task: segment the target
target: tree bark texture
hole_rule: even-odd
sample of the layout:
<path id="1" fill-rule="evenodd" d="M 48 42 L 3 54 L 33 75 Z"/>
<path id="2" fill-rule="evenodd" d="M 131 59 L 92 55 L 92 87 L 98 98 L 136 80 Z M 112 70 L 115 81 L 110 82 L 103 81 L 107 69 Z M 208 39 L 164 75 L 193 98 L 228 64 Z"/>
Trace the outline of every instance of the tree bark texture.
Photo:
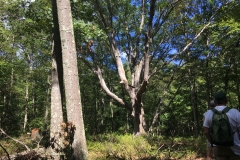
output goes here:
<path id="1" fill-rule="evenodd" d="M 67 113 L 67 117 L 68 121 L 73 122 L 76 129 L 74 133 L 74 139 L 72 144 L 73 154 L 73 159 L 79 160 L 83 160 L 87 159 L 88 154 L 85 136 L 85 133 L 82 112 L 82 107 L 80 95 L 80 90 L 78 73 L 77 60 L 76 49 L 73 28 L 71 10 L 70 4 L 70 0 L 57 0 L 57 6 L 59 26 L 61 40 L 62 52 L 63 68 L 63 72 L 65 92 L 66 103 Z"/>
<path id="2" fill-rule="evenodd" d="M 51 93 L 51 118 L 50 133 L 50 137 L 58 139 L 57 135 L 55 135 L 55 133 L 59 133 L 61 130 L 61 124 L 63 121 L 63 117 L 62 104 L 60 90 L 58 78 L 58 74 L 57 69 L 56 60 L 54 57 L 52 60 L 52 76 Z M 61 142 L 58 143 L 61 144 Z"/>
<path id="3" fill-rule="evenodd" d="M 57 63 L 62 63 L 61 59 L 57 59 L 57 57 L 61 57 L 62 55 L 61 49 L 61 45 L 59 29 L 57 15 L 57 10 L 56 1 L 52 0 L 52 9 L 54 28 L 53 36 L 52 51 L 52 73 L 51 94 L 51 115 L 50 124 L 50 137 L 51 143 L 56 143 L 52 149 L 53 154 L 56 153 L 55 155 L 57 155 L 54 157 L 60 159 L 59 154 L 57 154 L 56 151 L 57 150 L 61 151 L 62 148 L 64 148 L 63 142 L 63 138 L 60 134 L 62 130 L 61 125 L 64 121 L 63 118 L 62 95 L 60 84 L 59 82 L 62 80 L 59 80 L 64 78 L 58 74 L 62 72 L 60 67 L 58 67 Z"/>

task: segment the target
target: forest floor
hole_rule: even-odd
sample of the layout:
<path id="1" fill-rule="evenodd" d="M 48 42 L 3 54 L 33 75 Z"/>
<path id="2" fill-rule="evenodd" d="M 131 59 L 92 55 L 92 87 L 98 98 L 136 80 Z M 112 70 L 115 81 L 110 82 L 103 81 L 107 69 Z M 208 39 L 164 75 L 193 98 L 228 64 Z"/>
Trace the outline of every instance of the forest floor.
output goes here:
<path id="1" fill-rule="evenodd" d="M 24 160 L 29 159 L 27 160 L 36 159 L 41 159 L 45 158 L 49 159 L 53 156 L 47 156 L 46 151 L 45 149 L 41 147 L 42 148 L 37 148 L 33 149 L 30 151 L 25 151 L 18 153 L 13 153 L 8 157 L 5 153 L 4 155 L 0 155 L 0 159 L 3 160 Z M 125 158 L 115 157 L 107 157 L 106 158 L 105 153 L 89 151 L 89 159 L 92 160 L 122 160 Z M 203 157 L 187 156 L 186 156 L 182 158 L 168 158 L 168 160 L 204 160 L 207 158 Z M 165 158 L 147 157 L 143 158 L 139 158 L 136 156 L 137 157 L 132 157 L 129 159 L 134 160 L 165 160 Z M 128 159 L 127 157 L 126 160 Z"/>
<path id="2" fill-rule="evenodd" d="M 162 137 L 144 137 L 134 138 L 130 135 L 106 134 L 108 135 L 98 135 L 94 137 L 88 137 L 87 142 L 88 151 L 90 160 L 129 160 L 127 159 L 136 160 L 162 160 L 166 159 L 171 160 L 204 160 L 206 153 L 206 140 L 200 137 L 196 139 L 191 137 L 187 138 L 181 137 L 176 138 Z M 25 143 L 32 151 L 27 153 L 25 152 L 21 152 L 27 149 L 24 146 L 8 138 L 0 140 L 0 159 L 3 160 L 7 159 L 7 154 L 11 155 L 11 159 L 16 159 L 17 155 L 19 157 L 26 155 L 29 160 L 33 157 L 37 157 L 37 155 L 41 155 L 41 157 L 46 157 L 46 153 L 44 148 L 40 146 L 40 150 L 34 149 L 38 153 L 36 154 L 33 149 L 37 146 L 36 142 L 31 141 L 30 137 L 22 136 L 17 139 Z"/>
<path id="3" fill-rule="evenodd" d="M 37 148 L 27 152 L 28 151 L 24 151 L 20 153 L 14 153 L 8 156 L 6 156 L 0 155 L 0 159 L 3 160 L 26 160 L 39 159 L 43 159 L 48 158 L 46 159 L 51 159 L 52 156 L 46 156 L 45 152 L 43 148 L 37 149 Z M 118 157 L 113 158 L 109 157 L 111 158 L 106 157 L 101 153 L 96 154 L 99 156 L 94 156 L 92 157 L 93 153 L 95 155 L 96 153 L 89 152 L 89 159 L 92 160 L 124 160 L 121 158 L 116 158 Z M 168 158 L 168 160 L 204 160 L 207 158 L 203 157 L 198 157 L 198 158 L 193 156 L 187 157 L 186 155 L 186 157 L 178 159 L 176 158 Z M 163 159 L 153 158 L 147 157 L 143 158 L 131 157 L 131 160 L 165 160 L 165 158 Z"/>

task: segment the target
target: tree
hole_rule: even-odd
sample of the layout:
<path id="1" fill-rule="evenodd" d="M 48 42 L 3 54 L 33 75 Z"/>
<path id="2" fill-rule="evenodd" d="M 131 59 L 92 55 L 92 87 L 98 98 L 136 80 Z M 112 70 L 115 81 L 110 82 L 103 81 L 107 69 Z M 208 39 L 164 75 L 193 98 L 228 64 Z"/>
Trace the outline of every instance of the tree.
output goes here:
<path id="1" fill-rule="evenodd" d="M 78 74 L 77 59 L 75 41 L 73 29 L 71 10 L 70 1 L 68 0 L 64 1 L 60 0 L 57 0 L 57 5 L 58 17 L 59 27 L 61 42 L 63 66 L 63 70 L 64 84 L 66 101 L 67 117 L 68 121 L 72 123 L 75 127 L 73 143 L 72 142 L 73 155 L 73 159 L 87 159 L 88 154 L 87 151 L 87 147 L 86 143 L 84 126 L 82 112 L 82 107 L 80 95 L 80 90 Z"/>
<path id="2" fill-rule="evenodd" d="M 52 151 L 60 151 L 64 148 L 63 143 L 63 136 L 61 136 L 62 126 L 63 121 L 64 123 L 63 117 L 63 113 L 62 96 L 61 96 L 63 93 L 61 89 L 62 83 L 61 83 L 63 78 L 61 72 L 62 74 L 62 67 L 56 64 L 61 64 L 62 62 L 61 58 L 59 59 L 62 55 L 61 49 L 61 45 L 59 29 L 57 13 L 57 9 L 56 2 L 55 0 L 52 0 L 52 10 L 54 27 L 53 31 L 54 31 L 53 35 L 52 52 L 52 72 L 51 93 L 51 115 L 50 122 L 51 120 L 50 129 L 50 142 L 52 143 L 56 143 L 53 148 L 54 150 Z"/>
<path id="3" fill-rule="evenodd" d="M 106 39 L 101 39 L 97 36 L 86 39 L 92 48 L 85 53 L 81 53 L 81 58 L 98 77 L 101 85 L 107 94 L 127 110 L 130 111 L 133 118 L 134 130 L 133 135 L 144 134 L 147 130 L 144 114 L 144 108 L 148 107 L 143 105 L 142 98 L 147 89 L 150 79 L 154 77 L 159 71 L 166 68 L 166 66 L 174 60 L 179 60 L 181 55 L 185 54 L 190 45 L 194 42 L 209 25 L 210 21 L 204 22 L 202 26 L 192 26 L 191 29 L 194 29 L 194 33 L 188 32 L 186 36 L 190 37 L 185 43 L 181 43 L 183 35 L 177 33 L 179 26 L 182 26 L 181 21 L 188 17 L 190 26 L 191 26 L 190 19 L 196 16 L 194 12 L 190 13 L 186 12 L 193 1 L 157 1 L 153 0 L 149 1 L 143 1 L 139 3 L 135 1 L 107 1 L 96 0 L 89 2 L 96 12 L 92 14 L 96 16 L 93 21 L 98 27 L 102 29 L 107 37 Z M 124 94 L 128 97 L 126 98 L 118 93 L 110 90 L 105 81 L 105 77 L 102 65 L 106 64 L 106 60 L 101 57 L 107 57 L 113 61 L 112 65 L 107 69 L 114 70 L 118 76 L 120 86 L 125 89 Z M 130 70 L 130 76 L 127 75 L 124 67 L 123 67 L 126 60 Z M 127 58 L 123 60 L 121 56 L 124 52 Z M 91 40 L 98 42 L 91 45 Z"/>

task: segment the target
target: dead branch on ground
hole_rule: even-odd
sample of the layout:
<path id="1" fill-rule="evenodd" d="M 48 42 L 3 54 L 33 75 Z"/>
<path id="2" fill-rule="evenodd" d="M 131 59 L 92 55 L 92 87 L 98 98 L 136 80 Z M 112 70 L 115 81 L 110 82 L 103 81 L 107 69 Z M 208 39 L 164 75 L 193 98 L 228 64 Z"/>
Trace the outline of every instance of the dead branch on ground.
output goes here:
<path id="1" fill-rule="evenodd" d="M 8 135 L 0 128 L 0 133 L 4 134 L 5 136 L 13 140 L 18 143 L 19 143 L 24 146 L 27 150 L 28 151 L 30 151 L 30 149 L 27 145 L 20 141 Z"/>

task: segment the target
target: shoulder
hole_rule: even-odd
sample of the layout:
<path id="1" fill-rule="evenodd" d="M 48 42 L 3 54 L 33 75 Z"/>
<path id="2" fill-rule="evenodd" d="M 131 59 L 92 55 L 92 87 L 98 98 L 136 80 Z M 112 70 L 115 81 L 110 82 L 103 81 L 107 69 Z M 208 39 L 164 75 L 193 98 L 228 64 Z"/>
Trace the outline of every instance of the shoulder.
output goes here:
<path id="1" fill-rule="evenodd" d="M 232 108 L 228 111 L 231 113 L 239 114 L 240 113 L 237 109 L 233 108 Z"/>
<path id="2" fill-rule="evenodd" d="M 228 111 L 236 112 L 240 112 L 235 108 L 232 108 Z"/>
<path id="3" fill-rule="evenodd" d="M 236 109 L 235 108 L 231 108 L 228 112 L 227 114 L 229 114 L 231 116 L 235 117 L 239 117 L 240 116 L 240 112 Z"/>
<path id="4" fill-rule="evenodd" d="M 208 118 L 212 116 L 213 112 L 212 110 L 208 110 L 208 111 L 204 113 L 205 118 Z"/>
<path id="5" fill-rule="evenodd" d="M 203 126 L 207 128 L 210 128 L 211 124 L 212 118 L 213 113 L 212 110 L 208 110 L 206 113 L 205 111 L 204 118 Z"/>

